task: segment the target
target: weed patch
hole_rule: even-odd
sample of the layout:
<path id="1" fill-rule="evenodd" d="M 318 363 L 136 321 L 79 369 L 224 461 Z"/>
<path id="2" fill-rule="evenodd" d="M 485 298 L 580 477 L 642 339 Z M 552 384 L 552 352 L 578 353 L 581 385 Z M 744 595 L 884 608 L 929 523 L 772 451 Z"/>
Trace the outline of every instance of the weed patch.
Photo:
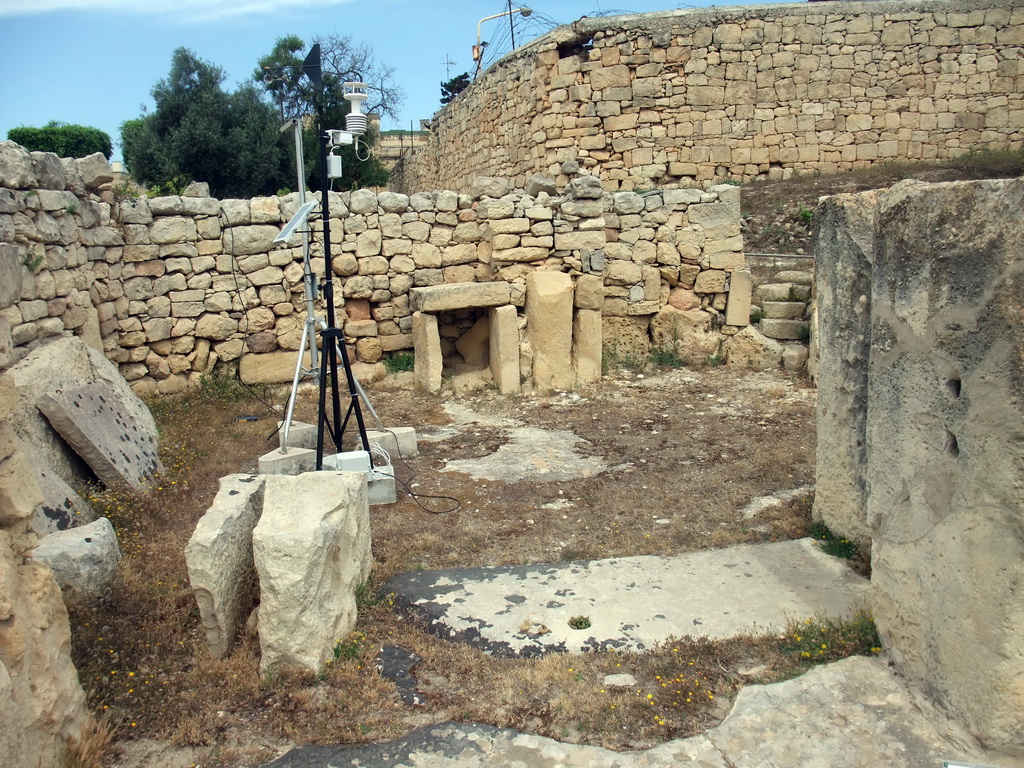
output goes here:
<path id="1" fill-rule="evenodd" d="M 873 655 L 881 652 L 881 644 L 872 616 L 866 612 L 860 612 L 846 620 L 813 618 L 790 622 L 780 646 L 781 650 L 792 657 L 798 665 L 811 666 L 831 662 L 854 655 Z"/>
<path id="2" fill-rule="evenodd" d="M 391 354 L 384 358 L 383 362 L 386 370 L 391 374 L 402 372 L 414 371 L 415 361 L 414 353 L 399 351 Z"/>

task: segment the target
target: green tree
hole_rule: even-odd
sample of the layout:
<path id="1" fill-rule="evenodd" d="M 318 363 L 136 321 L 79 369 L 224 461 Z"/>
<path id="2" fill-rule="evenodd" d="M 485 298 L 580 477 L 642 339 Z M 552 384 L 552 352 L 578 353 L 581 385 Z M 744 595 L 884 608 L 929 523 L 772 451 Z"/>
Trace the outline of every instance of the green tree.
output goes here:
<path id="1" fill-rule="evenodd" d="M 96 128 L 55 121 L 51 121 L 41 128 L 29 127 L 18 127 L 8 131 L 7 138 L 21 145 L 31 151 L 55 152 L 59 157 L 81 158 L 100 151 L 108 160 L 112 154 L 112 142 L 108 134 Z"/>
<path id="2" fill-rule="evenodd" d="M 286 180 L 287 155 L 280 137 L 274 108 L 263 101 L 260 92 L 248 83 L 231 94 L 222 88 L 225 75 L 222 69 L 198 58 L 189 49 L 179 48 L 173 54 L 170 75 L 153 86 L 152 94 L 156 105 L 153 113 L 125 122 L 121 127 L 122 146 L 125 162 L 136 181 L 148 185 L 163 184 L 180 177 L 208 182 L 213 195 L 219 197 L 248 197 L 275 192 Z"/>
<path id="3" fill-rule="evenodd" d="M 345 81 L 366 82 L 369 98 L 362 104 L 362 111 L 397 117 L 403 98 L 402 92 L 393 82 L 393 69 L 377 63 L 369 46 L 353 44 L 351 37 L 335 35 L 313 39 L 321 48 L 322 87 L 318 88 L 303 73 L 302 65 L 307 49 L 305 42 L 294 34 L 278 39 L 271 53 L 260 59 L 253 76 L 277 104 L 284 119 L 298 118 L 304 127 L 303 145 L 306 162 L 307 185 L 312 189 L 319 188 L 319 137 L 321 128 L 343 129 L 351 105 L 343 97 Z M 342 155 L 344 176 L 335 182 L 335 187 L 352 188 L 384 185 L 389 174 L 370 150 L 378 135 L 371 129 L 366 135 L 360 136 L 358 146 L 345 146 L 335 151 Z"/>
<path id="4" fill-rule="evenodd" d="M 453 78 L 447 82 L 441 83 L 441 89 L 442 95 L 440 101 L 441 105 L 446 105 L 452 101 L 455 97 L 469 86 L 471 81 L 469 73 L 465 72 Z"/>

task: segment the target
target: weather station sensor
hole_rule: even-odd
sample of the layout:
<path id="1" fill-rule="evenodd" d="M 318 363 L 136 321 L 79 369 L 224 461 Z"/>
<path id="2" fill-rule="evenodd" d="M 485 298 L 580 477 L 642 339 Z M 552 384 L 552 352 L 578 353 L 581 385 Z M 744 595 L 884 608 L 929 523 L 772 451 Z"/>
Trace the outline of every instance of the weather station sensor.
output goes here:
<path id="1" fill-rule="evenodd" d="M 315 200 L 306 202 L 302 204 L 277 236 L 272 240 L 276 244 L 284 243 L 287 244 L 294 235 L 299 226 L 305 223 L 310 213 L 317 204 Z"/>
<path id="2" fill-rule="evenodd" d="M 362 104 L 368 97 L 366 83 L 352 81 L 343 83 L 343 97 L 351 104 L 351 111 L 346 117 L 346 130 L 353 135 L 361 135 L 367 132 L 367 117 L 362 111 Z"/>

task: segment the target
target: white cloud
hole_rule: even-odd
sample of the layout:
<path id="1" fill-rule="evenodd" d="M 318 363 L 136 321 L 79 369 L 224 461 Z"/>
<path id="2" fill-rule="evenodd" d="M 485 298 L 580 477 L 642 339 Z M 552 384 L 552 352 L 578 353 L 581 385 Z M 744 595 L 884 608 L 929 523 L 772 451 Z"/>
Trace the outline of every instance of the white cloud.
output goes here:
<path id="1" fill-rule="evenodd" d="M 0 17 L 27 16 L 37 16 L 65 11 L 113 13 L 129 16 L 158 16 L 185 23 L 217 20 L 250 16 L 279 14 L 285 12 L 317 9 L 321 11 L 327 6 L 346 4 L 354 0 L 0 0 Z"/>

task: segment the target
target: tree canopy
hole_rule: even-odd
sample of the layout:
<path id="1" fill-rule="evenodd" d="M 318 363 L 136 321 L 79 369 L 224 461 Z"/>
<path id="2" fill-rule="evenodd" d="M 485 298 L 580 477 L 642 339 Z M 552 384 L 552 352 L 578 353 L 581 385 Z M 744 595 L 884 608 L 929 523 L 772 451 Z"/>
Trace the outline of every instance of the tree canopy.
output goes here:
<path id="1" fill-rule="evenodd" d="M 109 161 L 112 154 L 112 143 L 109 134 L 96 128 L 55 121 L 51 121 L 41 128 L 29 127 L 12 128 L 8 131 L 7 138 L 21 145 L 31 151 L 55 152 L 59 157 L 81 158 L 100 151 Z"/>
<path id="2" fill-rule="evenodd" d="M 302 64 L 308 49 L 304 41 L 294 34 L 278 39 L 271 53 L 260 59 L 253 78 L 277 104 L 285 119 L 298 118 L 304 127 L 304 149 L 309 187 L 316 188 L 319 183 L 316 161 L 319 151 L 319 128 L 343 129 L 351 105 L 343 97 L 343 84 L 349 81 L 366 82 L 368 98 L 361 107 L 364 113 L 376 113 L 397 117 L 403 98 L 402 90 L 392 83 L 393 69 L 376 62 L 369 47 L 352 43 L 351 37 L 335 35 L 315 38 L 312 44 L 319 44 L 321 52 L 322 88 L 317 88 L 303 73 Z M 377 186 L 386 183 L 388 174 L 376 157 L 367 152 L 377 138 L 372 131 L 359 139 L 361 147 L 346 146 L 341 148 L 344 176 L 339 182 L 344 187 Z"/>
<path id="3" fill-rule="evenodd" d="M 162 184 L 178 177 L 208 182 L 213 195 L 220 197 L 246 197 L 272 193 L 287 183 L 286 169 L 288 157 L 279 135 L 276 110 L 264 101 L 256 88 L 249 83 L 230 93 L 222 89 L 225 74 L 222 69 L 200 59 L 187 48 L 179 48 L 173 52 L 170 75 L 156 84 L 151 92 L 156 105 L 154 112 L 121 125 L 122 148 L 125 162 L 136 181 L 147 185 Z"/>
<path id="4" fill-rule="evenodd" d="M 440 101 L 441 105 L 446 105 L 452 101 L 455 97 L 469 86 L 471 82 L 469 73 L 465 72 L 457 76 L 446 82 L 441 83 L 441 91 L 442 95 Z"/>

